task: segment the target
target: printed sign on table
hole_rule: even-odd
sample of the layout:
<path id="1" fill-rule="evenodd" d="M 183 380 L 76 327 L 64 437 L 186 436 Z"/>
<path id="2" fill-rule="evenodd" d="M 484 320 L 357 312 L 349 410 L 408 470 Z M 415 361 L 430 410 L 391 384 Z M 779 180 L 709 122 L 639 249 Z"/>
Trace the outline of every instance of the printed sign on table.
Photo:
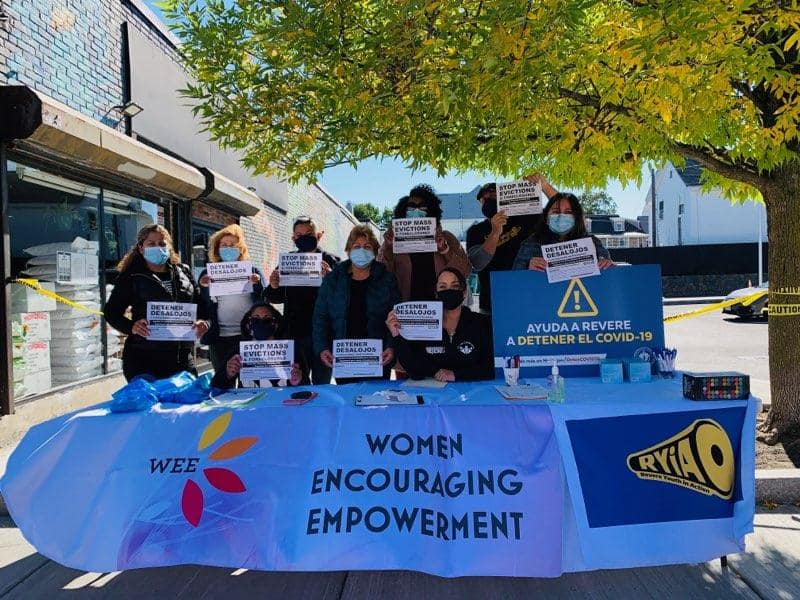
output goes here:
<path id="1" fill-rule="evenodd" d="M 207 273 L 211 281 L 209 289 L 210 296 L 219 296 L 252 293 L 253 289 L 253 285 L 250 278 L 253 273 L 252 263 L 248 261 L 232 261 L 230 262 L 219 262 L 207 264 Z"/>
<path id="2" fill-rule="evenodd" d="M 398 304 L 393 308 L 400 324 L 400 335 L 407 340 L 415 340 L 438 341 L 442 340 L 442 323 L 443 311 L 442 302 L 436 301 L 426 301 L 422 302 L 407 302 Z"/>
<path id="3" fill-rule="evenodd" d="M 544 203 L 543 201 L 544 195 L 540 184 L 532 183 L 526 180 L 521 180 L 517 181 L 507 182 L 497 184 L 497 206 L 498 212 L 503 211 L 508 216 L 512 216 L 538 214 L 542 214 Z"/>
<path id="4" fill-rule="evenodd" d="M 98 270 L 99 260 L 97 255 L 92 255 L 80 253 L 64 252 L 57 252 L 57 259 L 56 280 L 58 283 L 75 285 L 97 285 L 98 278 L 99 274 Z"/>
<path id="5" fill-rule="evenodd" d="M 638 350 L 664 347 L 663 311 L 660 266 L 656 265 L 618 266 L 604 271 L 599 276 L 550 284 L 544 273 L 529 271 L 492 272 L 491 289 L 493 306 L 508 308 L 493 311 L 492 317 L 496 368 L 502 367 L 506 357 L 520 355 L 523 377 L 540 377 L 548 374 L 553 363 L 565 368 L 561 373 L 568 377 L 572 375 L 598 376 L 600 359 L 608 357 L 618 358 L 633 357 Z M 520 311 L 518 307 L 530 307 Z"/>
<path id="6" fill-rule="evenodd" d="M 320 287 L 322 280 L 322 253 L 315 252 L 309 253 L 281 253 L 279 256 L 279 274 L 281 286 L 293 286 Z"/>
<path id="7" fill-rule="evenodd" d="M 381 363 L 382 341 L 378 339 L 340 339 L 333 342 L 333 359 L 334 363 L 333 374 L 334 378 L 367 377 L 381 377 L 383 373 L 383 368 Z"/>
<path id="8" fill-rule="evenodd" d="M 392 228 L 394 237 L 393 244 L 393 250 L 394 254 L 411 253 L 437 252 L 436 237 L 437 229 L 436 218 L 420 217 L 416 218 L 392 219 Z"/>
<path id="9" fill-rule="evenodd" d="M 272 340 L 268 341 L 240 341 L 240 354 L 242 361 L 240 376 L 242 382 L 277 379 L 289 379 L 291 375 L 291 370 L 294 359 L 294 340 Z"/>
<path id="10" fill-rule="evenodd" d="M 541 246 L 543 257 L 547 263 L 546 271 L 549 283 L 555 283 L 572 279 L 592 276 L 600 274 L 595 246 L 593 240 L 588 237 L 579 239 L 551 244 Z"/>
<path id="11" fill-rule="evenodd" d="M 147 302 L 147 318 L 150 334 L 147 339 L 158 341 L 194 341 L 197 337 L 193 326 L 196 320 L 197 304 L 191 303 L 157 302 Z"/>

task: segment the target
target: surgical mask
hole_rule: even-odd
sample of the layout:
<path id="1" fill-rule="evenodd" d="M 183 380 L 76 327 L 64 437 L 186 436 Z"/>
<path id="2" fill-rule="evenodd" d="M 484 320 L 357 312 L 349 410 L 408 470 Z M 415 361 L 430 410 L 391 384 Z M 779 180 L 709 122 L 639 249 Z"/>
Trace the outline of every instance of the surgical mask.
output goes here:
<path id="1" fill-rule="evenodd" d="M 442 302 L 444 310 L 453 310 L 460 306 L 464 299 L 464 291 L 455 289 L 446 289 L 444 290 L 440 290 L 436 292 L 436 299 Z"/>
<path id="2" fill-rule="evenodd" d="M 421 208 L 408 208 L 406 211 L 406 218 L 422 218 L 427 216 L 427 209 L 423 207 Z"/>
<path id="3" fill-rule="evenodd" d="M 311 234 L 304 234 L 296 238 L 294 242 L 296 246 L 300 252 L 310 252 L 316 249 L 318 241 L 315 235 Z"/>
<path id="4" fill-rule="evenodd" d="M 497 199 L 485 199 L 482 205 L 481 210 L 483 214 L 486 218 L 491 219 L 497 212 Z"/>
<path id="5" fill-rule="evenodd" d="M 164 265 L 170 257 L 170 253 L 168 249 L 160 246 L 152 246 L 143 248 L 143 255 L 146 261 L 152 264 L 159 265 Z"/>
<path id="6" fill-rule="evenodd" d="M 239 258 L 241 253 L 238 247 L 220 247 L 218 252 L 220 257 L 224 262 L 228 262 L 237 261 Z"/>
<path id="7" fill-rule="evenodd" d="M 570 231 L 575 225 L 575 219 L 573 214 L 552 214 L 548 216 L 548 226 L 553 233 L 560 234 L 564 234 Z"/>
<path id="8" fill-rule="evenodd" d="M 277 329 L 277 326 L 274 320 L 270 319 L 251 319 L 249 330 L 251 337 L 256 340 L 262 341 L 267 340 L 274 336 Z"/>
<path id="9" fill-rule="evenodd" d="M 360 268 L 365 268 L 371 264 L 375 257 L 374 251 L 366 248 L 355 248 L 350 251 L 350 258 L 353 264 Z"/>

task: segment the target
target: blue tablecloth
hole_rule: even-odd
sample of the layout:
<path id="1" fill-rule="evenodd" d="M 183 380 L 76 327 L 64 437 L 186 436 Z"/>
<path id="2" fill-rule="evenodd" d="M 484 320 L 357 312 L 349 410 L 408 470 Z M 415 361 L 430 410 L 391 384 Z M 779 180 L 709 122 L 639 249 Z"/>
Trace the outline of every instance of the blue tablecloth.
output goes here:
<path id="1" fill-rule="evenodd" d="M 12 455 L 1 489 L 12 515 L 26 538 L 44 555 L 73 568 L 102 571 L 188 563 L 270 570 L 407 569 L 447 576 L 478 575 L 555 576 L 568 571 L 702 561 L 744 549 L 744 535 L 752 530 L 754 503 L 754 436 L 756 401 L 694 402 L 682 398 L 678 381 L 608 385 L 592 379 L 569 379 L 566 404 L 502 400 L 493 382 L 450 384 L 444 389 L 416 388 L 393 382 L 260 390 L 254 398 L 197 405 L 156 405 L 148 412 L 111 414 L 105 404 L 32 427 Z M 423 406 L 356 407 L 353 398 L 391 388 L 424 396 Z M 304 389 L 316 390 L 318 397 L 303 406 L 284 406 L 291 393 Z"/>

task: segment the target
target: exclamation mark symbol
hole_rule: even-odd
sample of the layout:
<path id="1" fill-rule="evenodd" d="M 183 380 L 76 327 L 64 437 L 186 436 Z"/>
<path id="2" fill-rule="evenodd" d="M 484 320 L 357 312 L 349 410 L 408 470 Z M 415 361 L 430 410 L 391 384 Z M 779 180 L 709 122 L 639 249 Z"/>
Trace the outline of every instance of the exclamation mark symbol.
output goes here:
<path id="1" fill-rule="evenodd" d="M 581 309 L 580 302 L 580 294 L 578 290 L 577 290 L 573 292 L 574 300 L 574 310 L 578 311 L 579 310 Z"/>

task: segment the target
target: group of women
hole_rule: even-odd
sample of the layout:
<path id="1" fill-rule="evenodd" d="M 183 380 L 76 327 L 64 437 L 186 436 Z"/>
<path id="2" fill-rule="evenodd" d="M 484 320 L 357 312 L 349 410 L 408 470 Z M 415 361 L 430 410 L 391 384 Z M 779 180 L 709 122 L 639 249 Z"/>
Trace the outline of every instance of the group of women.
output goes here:
<path id="1" fill-rule="evenodd" d="M 392 228 L 388 228 L 381 244 L 369 226 L 359 224 L 352 229 L 345 244 L 346 260 L 324 253 L 322 285 L 312 295 L 307 288 L 281 287 L 277 270 L 273 271 L 268 282 L 258 267 L 252 267 L 252 293 L 217 296 L 210 295 L 210 278 L 204 270 L 197 283 L 174 250 L 170 233 L 156 223 L 140 229 L 136 244 L 119 263 L 116 284 L 105 306 L 107 323 L 127 336 L 123 352 L 123 372 L 128 381 L 137 376 L 163 378 L 183 370 L 196 373 L 193 358 L 194 342 L 148 340 L 147 303 L 153 301 L 197 303 L 196 338 L 208 346 L 214 373 L 213 386 L 224 388 L 241 386 L 239 342 L 245 340 L 295 339 L 295 362 L 287 379 L 256 382 L 260 386 L 286 386 L 328 382 L 333 364 L 332 346 L 335 339 L 382 339 L 383 378 L 388 379 L 393 368 L 399 377 L 434 378 L 440 381 L 468 381 L 494 378 L 494 359 L 490 316 L 466 307 L 471 262 L 455 235 L 441 229 L 441 201 L 428 185 L 413 188 L 396 206 L 393 217 L 434 217 L 438 224 L 436 252 L 404 254 L 394 253 Z M 580 202 L 573 194 L 555 193 L 549 201 L 533 233 L 521 245 L 512 268 L 544 271 L 547 265 L 542 257 L 541 245 L 591 236 L 587 233 Z M 443 328 L 441 341 L 409 341 L 402 337 L 394 307 L 402 301 L 435 300 L 443 302 Z M 231 224 L 210 237 L 208 252 L 209 262 L 250 260 L 241 227 Z M 310 218 L 302 217 L 294 222 L 293 238 L 299 252 L 323 252 L 317 245 L 321 236 Z M 601 269 L 613 266 L 608 253 L 594 237 Z M 338 377 L 337 384 L 357 381 Z M 284 303 L 282 313 L 273 303 Z"/>

